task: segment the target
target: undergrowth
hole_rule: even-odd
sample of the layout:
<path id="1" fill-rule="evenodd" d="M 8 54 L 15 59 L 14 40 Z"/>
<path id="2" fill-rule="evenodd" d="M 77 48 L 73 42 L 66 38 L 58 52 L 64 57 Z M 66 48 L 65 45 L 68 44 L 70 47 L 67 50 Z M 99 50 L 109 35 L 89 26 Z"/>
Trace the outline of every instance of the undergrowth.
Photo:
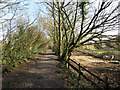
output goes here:
<path id="1" fill-rule="evenodd" d="M 77 73 L 75 73 L 70 69 L 67 68 L 66 65 L 65 65 L 62 63 L 59 64 L 60 68 L 57 72 L 58 73 L 59 73 L 63 75 L 63 79 L 65 80 L 65 88 L 78 88 L 76 89 L 83 88 L 92 88 L 92 87 L 88 82 L 84 82 L 83 78 L 82 76 L 80 80 L 79 80 L 77 75 L 75 74 Z"/>

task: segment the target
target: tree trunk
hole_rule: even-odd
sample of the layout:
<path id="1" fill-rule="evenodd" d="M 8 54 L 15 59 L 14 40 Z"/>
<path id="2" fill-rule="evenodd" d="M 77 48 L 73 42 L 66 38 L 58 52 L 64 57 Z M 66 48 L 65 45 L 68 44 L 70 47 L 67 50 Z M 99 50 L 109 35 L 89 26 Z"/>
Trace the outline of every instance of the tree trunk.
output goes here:
<path id="1" fill-rule="evenodd" d="M 56 2 L 58 3 L 58 11 L 59 9 L 58 14 L 58 21 L 59 25 L 58 23 L 59 35 L 59 44 L 58 42 L 59 48 L 58 52 L 59 58 L 60 59 L 62 55 L 62 34 L 61 21 L 61 8 L 59 4 L 60 4 L 60 2 Z"/>

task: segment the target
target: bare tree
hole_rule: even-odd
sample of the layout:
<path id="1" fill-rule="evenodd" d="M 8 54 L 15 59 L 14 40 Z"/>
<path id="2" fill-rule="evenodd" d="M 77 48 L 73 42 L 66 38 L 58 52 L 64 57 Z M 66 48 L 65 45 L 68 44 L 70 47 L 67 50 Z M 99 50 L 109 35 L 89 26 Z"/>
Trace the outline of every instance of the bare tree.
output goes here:
<path id="1" fill-rule="evenodd" d="M 81 46 L 85 44 L 90 41 L 91 41 L 100 36 L 104 33 L 108 31 L 110 31 L 110 27 L 113 27 L 119 23 L 117 19 L 118 15 L 119 17 L 120 15 L 119 11 L 117 14 L 116 12 L 120 6 L 119 4 L 117 5 L 113 8 L 113 7 L 110 9 L 114 2 L 111 0 L 106 0 L 106 2 L 103 1 L 105 0 L 100 0 L 99 3 L 98 7 L 95 7 L 95 3 L 93 1 L 92 3 L 88 2 L 71 2 L 73 1 L 65 2 L 59 2 L 59 5 L 58 2 L 46 2 L 49 12 L 53 18 L 53 21 L 57 23 L 53 26 L 58 28 L 55 29 L 57 30 L 59 34 L 59 38 L 58 42 L 59 42 L 58 46 L 60 45 L 62 48 L 62 56 L 60 55 L 62 59 L 65 59 L 67 56 L 69 52 L 73 51 L 73 49 Z M 61 44 L 59 43 L 62 42 Z M 59 51 L 60 53 L 60 48 Z M 54 8 L 54 12 L 53 10 Z M 63 34 L 60 34 L 61 33 Z M 63 36 L 60 36 L 61 35 Z"/>

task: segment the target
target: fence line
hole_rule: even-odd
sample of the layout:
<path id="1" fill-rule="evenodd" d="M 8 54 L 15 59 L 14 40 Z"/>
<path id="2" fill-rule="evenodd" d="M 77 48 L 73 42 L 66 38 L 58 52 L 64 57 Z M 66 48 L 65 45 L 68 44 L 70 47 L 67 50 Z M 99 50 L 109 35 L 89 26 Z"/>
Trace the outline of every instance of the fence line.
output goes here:
<path id="1" fill-rule="evenodd" d="M 68 61 L 65 63 L 68 63 L 68 70 L 70 65 L 73 69 L 79 73 L 78 80 L 80 80 L 80 76 L 82 75 L 83 77 L 89 81 L 94 85 L 99 88 L 100 88 L 98 85 L 91 80 L 85 76 L 81 70 L 81 68 L 90 74 L 94 77 L 98 79 L 98 80 L 103 82 L 105 84 L 105 88 L 109 88 L 108 77 L 105 78 L 105 81 L 99 77 L 87 70 L 83 67 L 80 65 L 80 62 L 79 64 L 73 60 L 71 59 L 69 58 L 71 57 L 68 57 Z M 77 68 L 73 65 L 71 65 L 73 64 L 69 62 L 71 61 L 79 67 Z"/>

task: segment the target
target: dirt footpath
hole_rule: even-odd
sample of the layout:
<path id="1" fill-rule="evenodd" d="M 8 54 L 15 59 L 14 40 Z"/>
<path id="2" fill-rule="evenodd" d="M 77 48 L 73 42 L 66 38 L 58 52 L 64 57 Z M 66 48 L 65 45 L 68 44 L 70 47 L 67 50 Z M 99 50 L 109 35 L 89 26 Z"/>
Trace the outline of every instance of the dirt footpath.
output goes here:
<path id="1" fill-rule="evenodd" d="M 105 76 L 108 76 L 109 82 L 111 87 L 120 87 L 120 65 L 118 61 L 112 60 L 112 62 L 109 61 L 105 62 L 101 59 L 92 57 L 93 56 L 88 56 L 79 54 L 79 52 L 75 53 L 74 54 L 71 58 L 78 63 L 82 64 L 80 65 L 82 66 L 91 72 L 100 77 L 104 80 L 105 80 Z M 83 73 L 85 74 L 90 78 L 92 78 L 90 79 L 95 81 L 93 82 L 97 82 L 97 80 L 96 80 L 90 76 L 88 75 L 90 74 L 86 73 L 83 69 Z"/>
<path id="2" fill-rule="evenodd" d="M 35 60 L 26 64 L 21 65 L 13 71 L 8 74 L 9 75 L 3 74 L 3 80 L 2 87 L 5 88 L 63 88 L 64 86 L 64 81 L 62 77 L 59 73 L 56 73 L 56 71 L 60 68 L 58 67 L 59 61 L 57 61 L 57 58 L 51 50 L 47 50 L 46 52 L 40 55 L 34 59 Z"/>

